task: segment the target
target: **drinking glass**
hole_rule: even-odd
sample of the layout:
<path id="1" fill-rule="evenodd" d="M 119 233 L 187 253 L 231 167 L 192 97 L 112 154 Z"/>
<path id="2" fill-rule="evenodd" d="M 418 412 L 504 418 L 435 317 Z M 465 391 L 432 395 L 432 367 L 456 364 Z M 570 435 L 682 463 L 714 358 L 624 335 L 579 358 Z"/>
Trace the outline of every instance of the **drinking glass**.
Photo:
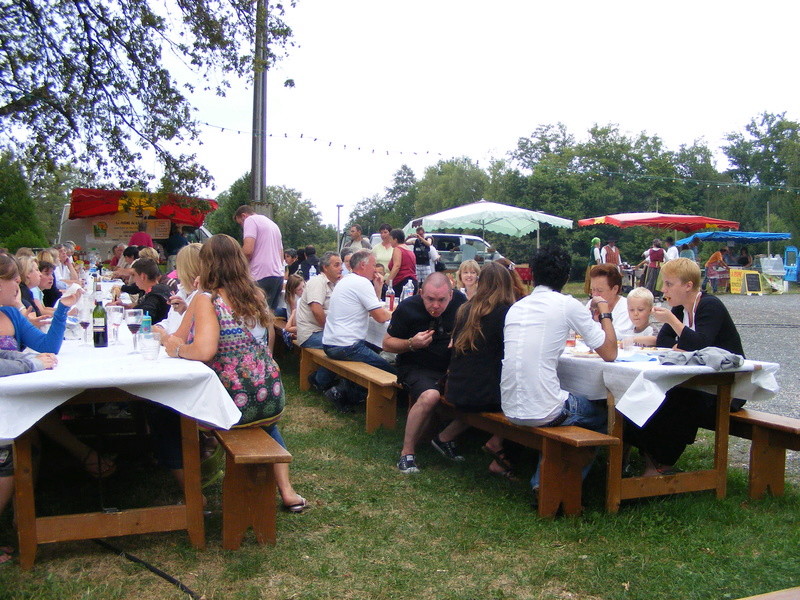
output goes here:
<path id="1" fill-rule="evenodd" d="M 128 329 L 133 335 L 133 341 L 134 349 L 132 353 L 138 353 L 138 334 L 143 318 L 143 309 L 127 309 L 125 312 L 125 319 Z"/>
<path id="2" fill-rule="evenodd" d="M 88 337 L 89 327 L 92 321 L 92 309 L 84 303 L 82 303 L 78 312 L 78 317 L 79 323 L 83 330 L 83 342 L 81 345 L 85 346 L 90 345 L 94 343 L 90 343 Z"/>
<path id="3" fill-rule="evenodd" d="M 125 309 L 121 306 L 111 305 L 105 307 L 107 315 L 108 322 L 112 327 L 112 345 L 120 345 L 121 343 L 118 338 L 119 327 L 123 319 Z"/>
<path id="4" fill-rule="evenodd" d="M 143 334 L 141 338 L 142 347 L 141 350 L 142 355 L 145 360 L 156 360 L 159 355 L 161 344 L 161 334 L 153 331 L 148 334 Z"/>

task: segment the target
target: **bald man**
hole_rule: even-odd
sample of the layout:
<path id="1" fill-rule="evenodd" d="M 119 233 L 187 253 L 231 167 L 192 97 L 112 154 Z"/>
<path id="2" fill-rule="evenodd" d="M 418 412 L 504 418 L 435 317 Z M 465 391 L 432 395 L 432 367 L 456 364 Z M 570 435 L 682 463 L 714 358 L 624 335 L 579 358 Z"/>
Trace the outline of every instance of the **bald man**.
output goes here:
<path id="1" fill-rule="evenodd" d="M 417 399 L 408 415 L 401 456 L 397 466 L 402 473 L 415 473 L 419 471 L 415 459 L 415 448 L 421 436 L 427 428 L 434 410 L 440 399 L 440 393 L 437 385 L 449 367 L 450 353 L 449 345 L 458 308 L 467 300 L 460 291 L 454 291 L 448 276 L 436 271 L 427 277 L 419 295 L 413 296 L 400 303 L 393 315 L 383 342 L 383 350 L 397 354 L 398 382 L 408 390 L 410 397 Z M 451 460 L 464 460 L 457 453 L 453 442 L 442 442 L 436 437 L 432 442 L 435 449 Z"/>

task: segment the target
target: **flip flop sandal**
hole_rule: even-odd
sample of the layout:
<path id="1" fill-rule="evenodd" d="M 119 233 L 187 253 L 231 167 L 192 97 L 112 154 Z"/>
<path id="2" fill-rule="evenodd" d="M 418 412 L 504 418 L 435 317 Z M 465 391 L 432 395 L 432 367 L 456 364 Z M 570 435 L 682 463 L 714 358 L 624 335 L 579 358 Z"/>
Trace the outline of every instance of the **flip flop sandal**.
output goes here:
<path id="1" fill-rule="evenodd" d="M 13 558 L 10 552 L 5 550 L 13 550 L 7 547 L 0 551 L 0 565 L 3 565 L 12 562 Z"/>
<path id="2" fill-rule="evenodd" d="M 287 511 L 293 513 L 302 513 L 309 506 L 305 498 L 299 495 L 300 502 L 290 505 L 283 505 L 283 508 Z"/>
<path id="3" fill-rule="evenodd" d="M 485 445 L 481 447 L 483 451 L 490 456 L 506 471 L 512 471 L 513 467 L 511 463 L 508 459 L 506 454 L 504 450 L 495 451 Z"/>

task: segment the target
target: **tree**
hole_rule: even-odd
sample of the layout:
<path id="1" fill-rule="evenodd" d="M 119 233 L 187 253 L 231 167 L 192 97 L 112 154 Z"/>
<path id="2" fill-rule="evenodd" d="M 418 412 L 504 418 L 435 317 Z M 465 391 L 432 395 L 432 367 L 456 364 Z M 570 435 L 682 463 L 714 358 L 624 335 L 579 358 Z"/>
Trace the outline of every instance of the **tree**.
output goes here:
<path id="1" fill-rule="evenodd" d="M 151 0 L 122 0 L 118 3 L 101 0 L 6 0 L 0 22 L 0 143 L 24 158 L 34 158 L 52 165 L 63 163 L 96 168 L 99 174 L 126 188 L 145 188 L 152 178 L 142 165 L 143 153 L 153 154 L 162 166 L 165 179 L 173 184 L 173 190 L 192 195 L 212 180 L 207 170 L 196 162 L 195 154 L 180 154 L 179 144 L 196 140 L 199 133 L 188 96 L 197 81 L 219 81 L 212 90 L 223 96 L 230 77 L 248 75 L 253 65 L 251 48 L 256 25 L 253 0 L 179 0 L 168 9 Z M 283 4 L 269 5 L 267 31 L 270 63 L 278 58 L 274 51 L 284 51 L 292 32 L 282 20 Z M 169 60 L 182 66 L 168 71 Z M 221 79 L 207 75 L 221 72 Z"/>
<path id="2" fill-rule="evenodd" d="M 378 227 L 385 222 L 396 228 L 401 228 L 414 217 L 415 203 L 417 196 L 417 182 L 413 170 L 406 165 L 402 165 L 400 169 L 393 175 L 393 184 L 385 189 L 385 194 L 381 195 L 377 194 L 361 200 L 351 212 L 348 220 L 349 224 L 359 224 L 367 236 L 378 231 Z"/>
<path id="3" fill-rule="evenodd" d="M 415 204 L 415 216 L 423 216 L 454 207 L 478 201 L 482 198 L 489 181 L 488 176 L 479 166 L 466 157 L 462 157 L 439 162 L 435 165 L 427 168 L 417 187 L 417 198 Z"/>
<path id="4" fill-rule="evenodd" d="M 46 245 L 46 241 L 43 235 L 36 216 L 35 205 L 31 198 L 21 164 L 8 153 L 3 153 L 0 157 L 0 242 L 14 252 L 21 246 L 38 247 Z"/>
<path id="5" fill-rule="evenodd" d="M 268 200 L 273 203 L 273 219 L 281 230 L 283 244 L 284 248 L 297 248 L 312 244 L 320 251 L 336 249 L 336 229 L 322 224 L 321 216 L 310 201 L 303 200 L 299 192 L 283 186 L 268 186 L 267 191 Z M 206 224 L 213 233 L 225 233 L 241 241 L 242 237 L 242 230 L 233 220 L 233 216 L 238 207 L 250 203 L 250 174 L 246 173 L 227 190 L 218 196 L 219 209 L 207 217 Z"/>

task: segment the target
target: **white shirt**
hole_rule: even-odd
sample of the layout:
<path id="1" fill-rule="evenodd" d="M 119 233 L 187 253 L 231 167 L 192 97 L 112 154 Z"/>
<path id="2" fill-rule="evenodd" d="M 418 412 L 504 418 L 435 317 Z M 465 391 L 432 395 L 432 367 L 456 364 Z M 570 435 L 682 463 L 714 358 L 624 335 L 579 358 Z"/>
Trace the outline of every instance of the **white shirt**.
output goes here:
<path id="1" fill-rule="evenodd" d="M 556 292 L 545 286 L 536 286 L 531 294 L 514 304 L 507 313 L 504 330 L 504 355 L 501 379 L 501 403 L 504 414 L 510 418 L 538 420 L 540 425 L 548 423 L 559 415 L 569 392 L 562 390 L 557 374 L 558 359 L 564 350 L 568 333 L 571 328 L 579 333 L 590 348 L 599 348 L 605 342 L 605 335 L 600 324 L 594 321 L 588 311 L 573 297 Z"/>
<path id="2" fill-rule="evenodd" d="M 171 306 L 167 316 L 168 317 L 158 324 L 170 335 L 174 334 L 180 326 L 184 315 L 186 314 L 186 310 L 183 314 L 178 313 L 175 308 Z M 176 295 L 184 299 L 188 308 L 191 302 L 197 293 L 197 290 L 193 290 L 189 296 L 180 286 Z"/>
<path id="3" fill-rule="evenodd" d="M 331 282 L 325 274 L 321 273 L 308 281 L 301 297 L 297 303 L 296 315 L 297 333 L 297 344 L 304 344 L 312 334 L 324 330 L 319 324 L 310 307 L 312 303 L 318 303 L 327 315 L 331 298 L 336 282 Z"/>
<path id="4" fill-rule="evenodd" d="M 331 296 L 329 308 L 323 333 L 323 344 L 334 346 L 349 346 L 366 339 L 369 322 L 369 311 L 382 307 L 383 303 L 376 295 L 372 282 L 363 276 L 354 273 L 342 278 L 336 285 Z"/>
<path id="5" fill-rule="evenodd" d="M 679 258 L 679 250 L 674 244 L 665 250 L 665 257 L 664 262 L 666 262 Z"/>
<path id="6" fill-rule="evenodd" d="M 633 334 L 634 330 L 634 326 L 629 316 L 627 306 L 627 297 L 619 296 L 616 304 L 612 311 L 613 326 L 618 340 L 620 340 L 624 337 Z M 586 304 L 586 308 L 590 308 L 591 302 L 591 298 Z"/>

